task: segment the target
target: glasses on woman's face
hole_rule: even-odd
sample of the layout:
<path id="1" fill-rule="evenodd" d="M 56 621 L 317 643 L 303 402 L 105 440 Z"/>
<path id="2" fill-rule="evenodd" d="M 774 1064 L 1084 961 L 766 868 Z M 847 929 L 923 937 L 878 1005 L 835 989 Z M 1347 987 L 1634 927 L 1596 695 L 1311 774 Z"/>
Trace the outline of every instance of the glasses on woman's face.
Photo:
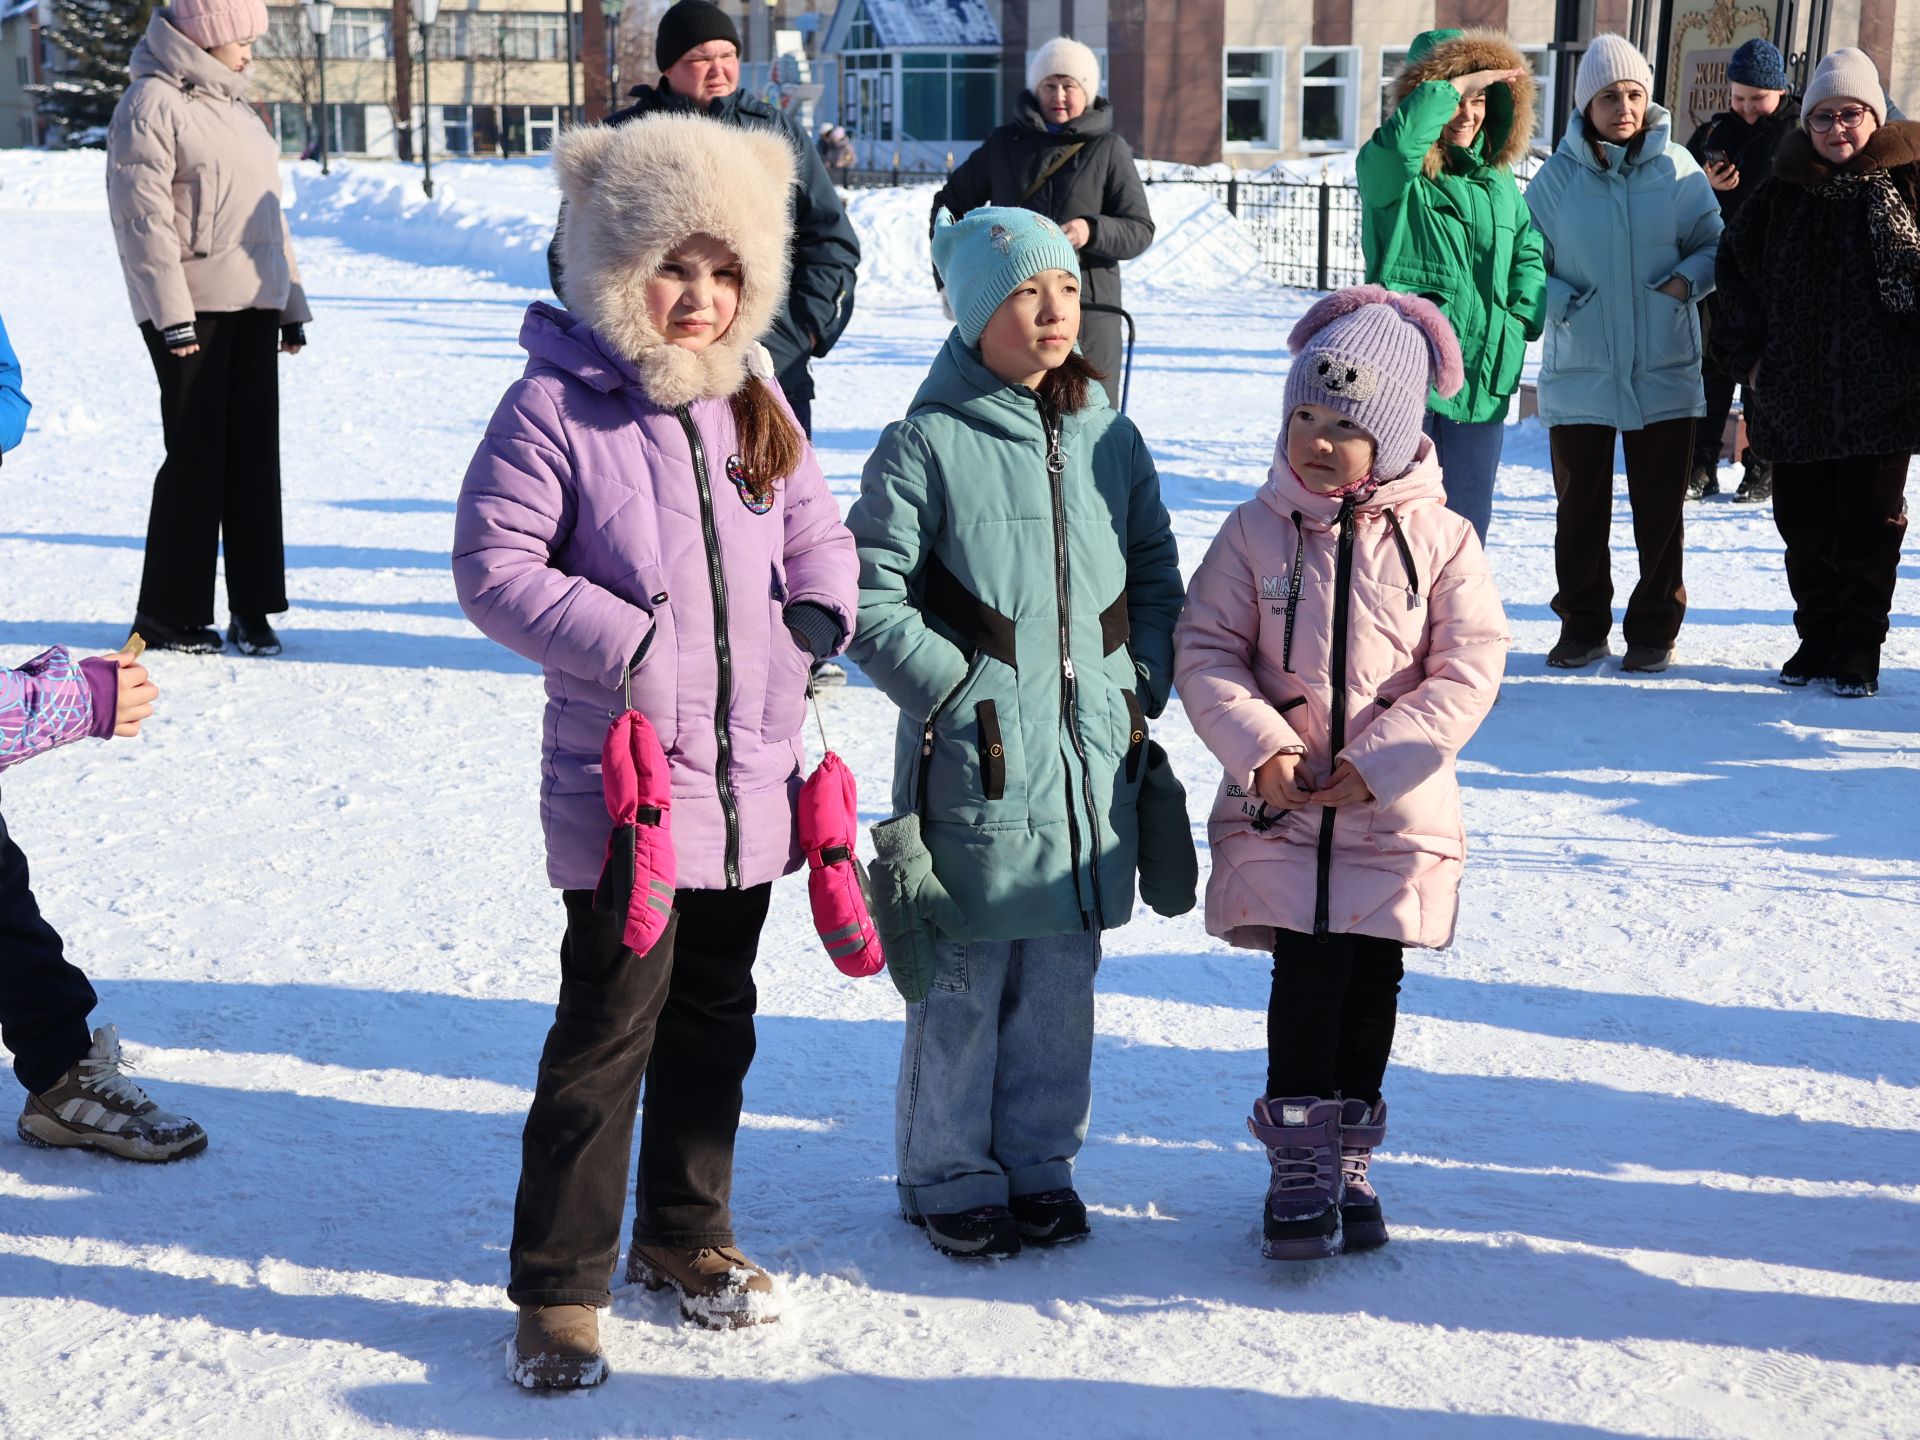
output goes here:
<path id="1" fill-rule="evenodd" d="M 1863 106 L 1849 106 L 1836 110 L 1820 110 L 1813 113 L 1808 120 L 1810 128 L 1819 133 L 1827 133 L 1837 126 L 1848 131 L 1857 130 L 1869 112 Z"/>

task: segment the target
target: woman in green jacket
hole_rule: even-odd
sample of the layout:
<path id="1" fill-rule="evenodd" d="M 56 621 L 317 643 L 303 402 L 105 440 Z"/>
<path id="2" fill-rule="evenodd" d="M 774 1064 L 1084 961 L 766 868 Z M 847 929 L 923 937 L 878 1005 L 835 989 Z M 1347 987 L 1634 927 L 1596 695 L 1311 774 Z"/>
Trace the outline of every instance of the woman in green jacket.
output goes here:
<path id="1" fill-rule="evenodd" d="M 1526 345 L 1540 335 L 1544 321 L 1546 276 L 1540 237 L 1532 227 L 1511 167 L 1526 154 L 1534 123 L 1534 86 L 1522 55 L 1499 31 L 1438 29 L 1417 36 L 1393 90 L 1394 109 L 1358 154 L 1356 169 L 1363 204 L 1362 235 L 1367 281 L 1429 299 L 1445 313 L 1461 342 L 1467 382 L 1450 398 L 1429 394 L 1427 424 L 1443 470 L 1448 507 L 1469 520 L 1485 542 L 1510 399 L 1519 383 Z"/>
<path id="2" fill-rule="evenodd" d="M 1086 1235 L 1085 1208 L 1072 1187 L 1072 1166 L 1089 1121 L 1094 975 L 1103 931 L 1130 919 L 1141 839 L 1190 838 L 1183 807 L 1172 824 L 1140 824 L 1141 789 L 1156 758 L 1145 731 L 1166 702 L 1183 584 L 1155 470 L 1138 430 L 1109 406 L 1095 369 L 1077 353 L 1080 271 L 1074 248 L 1055 221 L 1020 207 L 979 207 L 958 223 L 942 211 L 932 245 L 957 323 L 905 417 L 883 432 L 848 520 L 860 553 L 860 603 L 852 657 L 899 709 L 892 822 L 875 827 L 874 899 L 891 971 L 909 1005 L 896 1108 L 899 1206 L 951 1256 L 1001 1256 Z"/>

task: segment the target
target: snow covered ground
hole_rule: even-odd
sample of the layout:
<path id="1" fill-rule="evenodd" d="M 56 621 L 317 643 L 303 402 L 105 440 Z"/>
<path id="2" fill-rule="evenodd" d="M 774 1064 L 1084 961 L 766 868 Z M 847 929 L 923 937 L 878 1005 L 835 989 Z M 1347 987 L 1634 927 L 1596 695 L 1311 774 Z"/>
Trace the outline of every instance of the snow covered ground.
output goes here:
<path id="1" fill-rule="evenodd" d="M 550 196 L 539 166 L 445 166 L 432 208 L 395 166 L 297 177 L 294 220 L 316 314 L 308 352 L 282 365 L 291 612 L 283 660 L 160 657 L 161 713 L 140 742 L 76 746 L 6 776 L 7 822 L 33 860 L 36 887 L 159 1096 L 207 1124 L 209 1152 L 161 1171 L 0 1142 L 0 1436 L 22 1437 L 1102 1436 L 1302 1434 L 1564 1440 L 1583 1436 L 1914 1437 L 1920 1423 L 1920 643 L 1910 559 L 1877 702 L 1777 688 L 1791 611 L 1768 512 L 1715 502 L 1689 508 L 1689 620 L 1668 676 L 1549 675 L 1552 502 L 1540 430 L 1510 432 L 1492 553 L 1518 637 L 1501 701 L 1462 765 L 1474 847 L 1456 947 L 1411 955 L 1380 1178 L 1396 1240 L 1380 1254 L 1283 1269 L 1257 1255 L 1263 1160 L 1240 1123 L 1263 1078 L 1264 965 L 1208 941 L 1198 920 L 1142 917 L 1107 937 L 1091 1131 L 1078 1173 L 1098 1230 L 1088 1245 L 981 1270 L 940 1259 L 892 1211 L 890 1133 L 900 1008 L 886 980 L 846 981 L 819 952 L 797 880 L 781 885 L 760 963 L 762 1021 L 735 1192 L 742 1243 L 780 1277 L 783 1322 L 730 1335 L 688 1328 L 664 1298 L 622 1288 L 604 1331 L 616 1378 L 586 1396 L 529 1398 L 505 1381 L 505 1261 L 521 1119 L 555 990 L 561 907 L 544 885 L 535 816 L 538 676 L 464 624 L 445 567 L 455 492 L 485 415 L 519 366 L 518 313 L 535 292 Z M 0 470 L 0 654 L 15 662 L 47 643 L 111 650 L 131 616 L 159 429 L 151 371 L 125 306 L 93 156 L 0 156 L 0 301 L 37 406 L 25 446 Z M 1138 268 L 1129 296 L 1142 325 L 1133 410 L 1155 451 L 1187 565 L 1269 462 L 1289 324 L 1307 300 L 1248 279 L 1247 243 L 1217 211 L 1155 191 L 1168 241 Z M 881 425 L 901 413 L 945 327 L 925 288 L 924 192 L 857 197 L 873 256 L 853 330 L 820 372 L 818 449 L 844 500 Z M 884 816 L 891 714 L 860 677 L 824 704 L 832 740 L 860 776 L 868 819 Z M 1213 773 L 1175 706 L 1159 729 L 1199 806 Z M 1615 574 L 1633 573 L 1622 500 Z"/>

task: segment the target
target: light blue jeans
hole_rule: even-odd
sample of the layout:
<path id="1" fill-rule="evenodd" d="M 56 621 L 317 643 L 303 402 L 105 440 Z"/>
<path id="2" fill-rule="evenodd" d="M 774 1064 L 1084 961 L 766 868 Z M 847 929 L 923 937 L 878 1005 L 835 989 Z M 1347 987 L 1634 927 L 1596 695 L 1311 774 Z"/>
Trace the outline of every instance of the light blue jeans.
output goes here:
<path id="1" fill-rule="evenodd" d="M 1490 521 L 1496 478 L 1504 442 L 1505 419 L 1475 423 L 1458 422 L 1428 413 L 1422 428 L 1434 440 L 1437 458 L 1443 471 L 1447 507 L 1472 523 L 1481 542 L 1485 542 Z"/>
<path id="2" fill-rule="evenodd" d="M 1078 933 L 1025 940 L 938 944 L 936 977 L 926 1000 L 909 1007 L 895 1106 L 899 1201 L 904 1215 L 952 1214 L 984 1206 L 1006 1206 L 1012 1198 L 1071 1186 L 1073 1163 L 1087 1132 L 1090 1112 L 1095 977 L 1100 957 L 1099 933 Z"/>

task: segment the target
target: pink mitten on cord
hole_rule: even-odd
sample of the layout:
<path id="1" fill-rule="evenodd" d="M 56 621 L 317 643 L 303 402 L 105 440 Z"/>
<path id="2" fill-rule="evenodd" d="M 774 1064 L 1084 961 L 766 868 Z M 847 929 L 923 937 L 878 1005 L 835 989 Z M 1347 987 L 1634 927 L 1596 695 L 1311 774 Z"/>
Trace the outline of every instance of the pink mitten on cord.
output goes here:
<path id="1" fill-rule="evenodd" d="M 816 927 L 832 961 L 842 973 L 858 978 L 875 974 L 884 968 L 884 955 L 871 917 L 865 868 L 852 851 L 857 827 L 857 795 L 854 777 L 837 755 L 829 751 L 801 791 L 798 815 L 799 839 L 809 867 L 809 894 Z"/>
<path id="2" fill-rule="evenodd" d="M 676 886 L 676 866 L 669 826 L 671 801 L 668 762 L 653 727 L 642 713 L 630 709 L 615 716 L 604 743 L 602 772 L 605 801 L 614 825 L 609 841 L 608 855 L 593 902 L 597 910 L 625 910 L 624 945 L 644 955 L 662 937 L 671 916 Z"/>

